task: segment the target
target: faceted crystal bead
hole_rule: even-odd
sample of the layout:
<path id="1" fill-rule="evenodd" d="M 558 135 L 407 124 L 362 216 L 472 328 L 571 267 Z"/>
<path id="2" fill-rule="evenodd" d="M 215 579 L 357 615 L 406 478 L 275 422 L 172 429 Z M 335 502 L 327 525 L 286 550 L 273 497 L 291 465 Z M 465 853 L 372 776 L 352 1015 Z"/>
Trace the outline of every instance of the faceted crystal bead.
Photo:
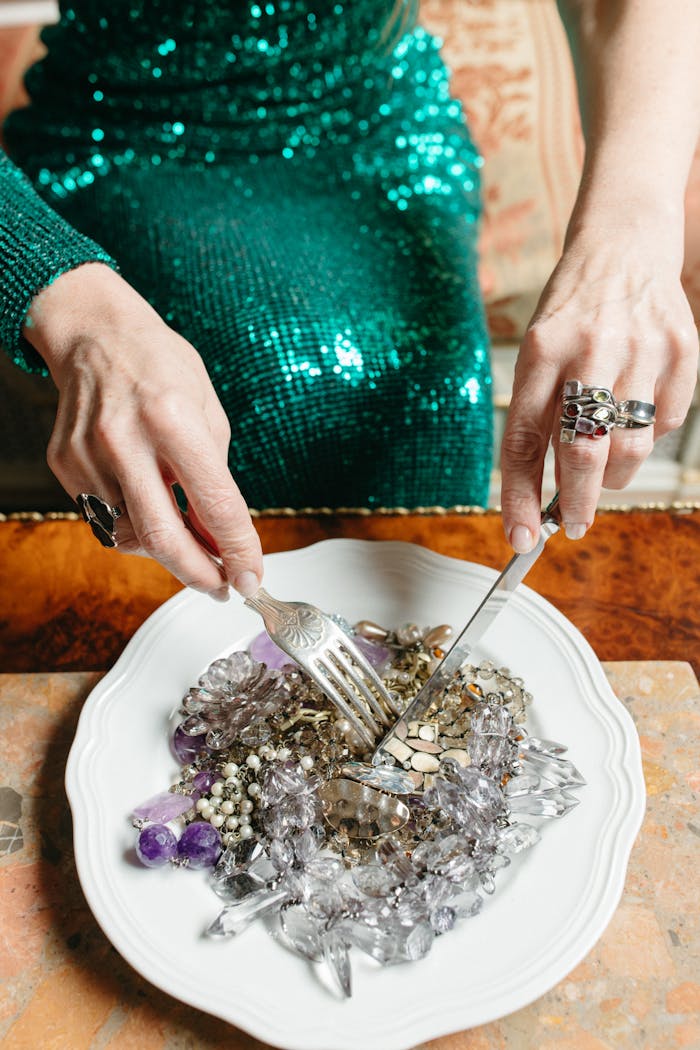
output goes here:
<path id="1" fill-rule="evenodd" d="M 429 919 L 429 910 L 425 900 L 418 893 L 405 892 L 398 897 L 395 909 L 396 914 L 401 924 L 405 926 L 414 926 Z"/>
<path id="2" fill-rule="evenodd" d="M 452 907 L 447 906 L 443 906 L 434 910 L 430 915 L 430 924 L 433 930 L 437 934 L 444 934 L 453 928 L 457 918 L 456 913 Z"/>
<path id="3" fill-rule="evenodd" d="M 402 954 L 405 959 L 409 961 L 416 961 L 425 957 L 433 946 L 435 934 L 429 922 L 424 922 L 412 928 L 403 941 L 402 948 Z"/>
<path id="4" fill-rule="evenodd" d="M 214 865 L 221 851 L 221 841 L 219 831 L 206 821 L 195 821 L 186 828 L 181 837 L 178 844 L 178 855 L 183 859 L 187 859 L 190 868 L 206 868 Z"/>
<path id="5" fill-rule="evenodd" d="M 530 825 L 520 823 L 500 829 L 498 833 L 500 844 L 502 849 L 509 853 L 516 854 L 530 847 L 539 841 L 540 835 L 536 828 Z"/>
<path id="6" fill-rule="evenodd" d="M 381 867 L 377 865 L 363 865 L 353 869 L 351 875 L 353 881 L 359 890 L 368 896 L 379 898 L 386 897 L 398 883 L 396 876 L 385 867 Z"/>
<path id="7" fill-rule="evenodd" d="M 401 961 L 402 957 L 401 951 L 402 943 L 396 933 L 385 926 L 381 927 L 377 926 L 372 927 L 359 923 L 353 923 L 343 929 L 349 941 L 383 965 L 387 965 Z M 397 930 L 402 929 L 397 923 Z"/>
<path id="8" fill-rule="evenodd" d="M 318 924 L 312 919 L 304 906 L 295 904 L 283 905 L 280 911 L 280 923 L 283 933 L 293 950 L 306 959 L 315 962 L 322 958 L 323 952 Z"/>
<path id="9" fill-rule="evenodd" d="M 136 845 L 136 853 L 142 864 L 148 867 L 155 867 L 162 866 L 175 856 L 177 852 L 177 841 L 171 829 L 161 824 L 153 824 L 145 827 L 140 831 Z"/>
<path id="10" fill-rule="evenodd" d="M 172 749 L 179 762 L 184 765 L 193 761 L 205 747 L 205 738 L 204 734 L 197 735 L 193 736 L 186 733 L 181 726 L 178 726 L 173 733 L 172 742 Z"/>
<path id="11" fill-rule="evenodd" d="M 245 872 L 240 872 L 220 879 L 216 878 L 212 879 L 212 885 L 215 892 L 221 899 L 230 903 L 237 902 L 251 894 L 257 892 L 264 885 L 263 880 L 252 874 Z"/>

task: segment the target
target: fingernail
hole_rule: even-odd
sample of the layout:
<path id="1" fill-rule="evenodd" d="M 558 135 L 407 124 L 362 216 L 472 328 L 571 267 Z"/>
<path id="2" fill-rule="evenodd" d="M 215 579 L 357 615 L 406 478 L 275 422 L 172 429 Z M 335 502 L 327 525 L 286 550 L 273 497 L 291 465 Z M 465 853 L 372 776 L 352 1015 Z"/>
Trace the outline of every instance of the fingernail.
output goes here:
<path id="1" fill-rule="evenodd" d="M 565 521 L 564 526 L 567 538 L 571 540 L 579 540 L 584 537 L 588 527 L 586 523 L 566 523 Z"/>
<path id="2" fill-rule="evenodd" d="M 244 598 L 250 597 L 260 588 L 260 582 L 256 574 L 250 571 L 244 571 L 238 575 L 234 581 L 233 586 Z"/>
<path id="3" fill-rule="evenodd" d="M 523 554 L 530 552 L 534 545 L 533 537 L 530 531 L 526 526 L 518 524 L 513 527 L 510 533 L 510 543 L 516 553 Z"/>
<path id="4" fill-rule="evenodd" d="M 230 598 L 230 589 L 228 585 L 215 591 L 209 592 L 211 597 L 215 600 L 219 602 L 227 602 Z"/>

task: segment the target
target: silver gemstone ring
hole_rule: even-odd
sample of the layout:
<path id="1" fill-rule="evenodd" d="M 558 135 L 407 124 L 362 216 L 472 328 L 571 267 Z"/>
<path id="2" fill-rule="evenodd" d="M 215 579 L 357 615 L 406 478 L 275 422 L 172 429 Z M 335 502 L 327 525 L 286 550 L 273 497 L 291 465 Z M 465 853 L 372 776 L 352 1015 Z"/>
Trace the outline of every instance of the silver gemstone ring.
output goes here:
<path id="1" fill-rule="evenodd" d="M 93 533 L 103 546 L 109 548 L 114 548 L 118 547 L 115 531 L 116 520 L 123 515 L 123 509 L 117 505 L 111 505 L 100 497 L 89 493 L 78 493 L 76 500 L 84 520 L 91 528 Z"/>
<path id="2" fill-rule="evenodd" d="M 625 400 L 617 402 L 618 418 L 616 426 L 623 428 L 632 429 L 652 425 L 655 421 L 656 406 L 652 403 L 635 400 Z"/>
<path id="3" fill-rule="evenodd" d="M 570 444 L 574 442 L 578 433 L 594 439 L 599 439 L 606 436 L 617 422 L 619 413 L 615 399 L 611 391 L 603 386 L 585 386 L 578 380 L 568 380 L 564 385 L 562 396 L 562 412 L 560 420 L 560 442 Z"/>
<path id="4" fill-rule="evenodd" d="M 654 424 L 655 418 L 655 405 L 637 400 L 628 400 L 616 401 L 612 392 L 607 388 L 600 386 L 584 386 L 580 380 L 568 380 L 564 385 L 562 393 L 562 412 L 560 420 L 560 442 L 570 444 L 574 442 L 578 433 L 594 439 L 599 439 L 609 434 L 612 428 L 634 429 Z"/>

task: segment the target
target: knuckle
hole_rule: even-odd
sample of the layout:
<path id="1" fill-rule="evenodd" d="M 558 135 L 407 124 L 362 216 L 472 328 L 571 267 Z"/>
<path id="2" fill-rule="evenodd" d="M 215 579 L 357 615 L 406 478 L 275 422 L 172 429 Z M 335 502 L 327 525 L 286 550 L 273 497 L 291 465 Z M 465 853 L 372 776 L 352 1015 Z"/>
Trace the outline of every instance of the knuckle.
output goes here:
<path id="1" fill-rule="evenodd" d="M 48 465 L 54 474 L 59 474 L 66 468 L 68 459 L 65 446 L 57 440 L 51 438 L 47 447 L 46 457 Z"/>
<path id="2" fill-rule="evenodd" d="M 598 447 L 600 443 L 592 440 L 577 440 L 572 444 L 560 449 L 561 459 L 567 470 L 574 474 L 587 474 L 598 467 L 603 457 L 603 451 Z"/>
<path id="3" fill-rule="evenodd" d="M 502 462 L 517 465 L 535 466 L 541 460 L 543 453 L 543 436 L 538 430 L 526 426 L 520 423 L 513 423 L 504 433 L 502 444 Z"/>
<path id="4" fill-rule="evenodd" d="M 140 544 L 151 556 L 160 561 L 171 561 L 176 555 L 180 545 L 180 540 L 175 531 L 171 526 L 159 523 L 145 527 L 140 533 L 139 538 Z"/>
<path id="5" fill-rule="evenodd" d="M 189 404 L 187 400 L 179 389 L 168 388 L 148 397 L 145 404 L 144 413 L 147 423 L 166 433 L 180 432 L 182 430 L 183 422 L 189 415 Z"/>

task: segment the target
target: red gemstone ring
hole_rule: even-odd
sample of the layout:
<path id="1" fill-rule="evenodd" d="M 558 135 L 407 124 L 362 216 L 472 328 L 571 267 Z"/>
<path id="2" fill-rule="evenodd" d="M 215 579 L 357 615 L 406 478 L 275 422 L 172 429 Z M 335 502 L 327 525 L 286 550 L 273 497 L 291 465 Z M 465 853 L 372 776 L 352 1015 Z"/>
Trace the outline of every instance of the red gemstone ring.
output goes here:
<path id="1" fill-rule="evenodd" d="M 593 439 L 604 438 L 617 423 L 619 416 L 618 407 L 613 394 L 609 389 L 601 386 L 584 386 L 580 380 L 568 380 L 564 385 L 562 393 L 562 408 L 560 436 L 560 443 L 570 444 L 574 442 L 578 433 Z"/>

